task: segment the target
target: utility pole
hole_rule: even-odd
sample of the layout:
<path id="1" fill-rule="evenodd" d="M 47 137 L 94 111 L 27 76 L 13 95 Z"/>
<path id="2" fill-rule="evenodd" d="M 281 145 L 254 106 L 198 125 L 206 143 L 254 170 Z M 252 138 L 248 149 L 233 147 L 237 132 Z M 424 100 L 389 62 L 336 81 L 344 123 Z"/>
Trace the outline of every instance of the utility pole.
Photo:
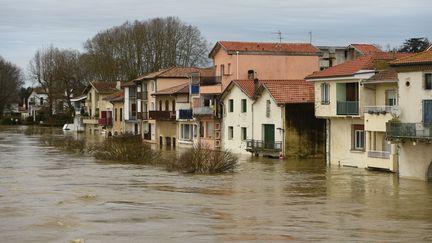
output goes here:
<path id="1" fill-rule="evenodd" d="M 276 32 L 271 33 L 274 34 L 278 35 L 279 42 L 281 43 L 283 38 L 282 37 L 282 32 L 279 30 Z"/>

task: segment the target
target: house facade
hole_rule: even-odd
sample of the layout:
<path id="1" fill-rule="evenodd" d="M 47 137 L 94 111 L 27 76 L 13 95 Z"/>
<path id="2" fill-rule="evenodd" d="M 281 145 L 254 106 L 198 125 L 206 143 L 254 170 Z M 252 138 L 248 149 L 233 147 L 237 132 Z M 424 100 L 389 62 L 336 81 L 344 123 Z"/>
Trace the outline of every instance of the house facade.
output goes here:
<path id="1" fill-rule="evenodd" d="M 83 118 L 83 122 L 85 125 L 85 131 L 88 133 L 96 133 L 106 131 L 112 129 L 113 105 L 110 101 L 105 98 L 119 91 L 121 85 L 120 81 L 114 82 L 93 81 L 87 86 L 83 93 L 87 96 L 85 103 L 85 113 Z"/>
<path id="2" fill-rule="evenodd" d="M 397 152 L 385 143 L 382 132 L 386 122 L 391 118 L 391 107 L 397 103 L 387 103 L 385 94 L 388 90 L 389 98 L 395 86 L 393 80 L 374 80 L 373 76 L 381 69 L 386 67 L 388 62 L 402 56 L 402 54 L 375 52 L 310 75 L 305 78 L 315 84 L 315 115 L 319 118 L 326 119 L 326 159 L 328 164 L 364 168 L 368 167 L 373 168 L 386 169 L 396 171 L 394 160 Z"/>
<path id="3" fill-rule="evenodd" d="M 399 147 L 398 154 L 399 173 L 400 177 L 424 180 L 432 180 L 432 85 L 432 51 L 430 47 L 429 50 L 406 57 L 400 59 L 389 63 L 397 72 L 397 76 L 399 81 L 398 92 L 400 111 L 399 109 L 397 118 L 387 123 L 386 131 L 387 139 L 395 146 Z"/>
<path id="4" fill-rule="evenodd" d="M 383 52 L 374 45 L 370 44 L 353 44 L 346 46 L 316 46 L 322 52 L 322 56 L 320 58 L 320 70 L 323 70 L 333 66 L 341 64 L 347 61 L 353 60 L 359 57 L 377 52 Z"/>
<path id="5" fill-rule="evenodd" d="M 262 79 L 293 79 L 291 80 L 301 79 L 313 72 L 319 70 L 319 61 L 322 54 L 319 49 L 308 43 L 280 43 L 250 42 L 218 41 L 210 52 L 209 57 L 212 58 L 215 70 L 215 75 L 221 77 L 222 89 L 224 90 L 232 80 L 244 80 L 257 78 Z"/>
<path id="6" fill-rule="evenodd" d="M 40 120 L 40 118 L 38 119 L 39 114 L 45 109 L 49 109 L 48 94 L 43 88 L 39 87 L 38 88 L 34 88 L 29 96 L 27 101 L 28 113 L 30 117 L 34 117 L 33 118 L 34 123 L 35 121 Z"/>

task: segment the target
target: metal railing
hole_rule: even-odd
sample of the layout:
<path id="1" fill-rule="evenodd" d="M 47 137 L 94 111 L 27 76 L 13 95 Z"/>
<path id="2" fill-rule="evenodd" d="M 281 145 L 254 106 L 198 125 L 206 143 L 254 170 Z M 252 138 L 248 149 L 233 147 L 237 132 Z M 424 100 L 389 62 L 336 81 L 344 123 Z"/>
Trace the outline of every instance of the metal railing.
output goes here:
<path id="1" fill-rule="evenodd" d="M 358 115 L 359 113 L 359 101 L 337 101 L 337 115 Z"/>
<path id="2" fill-rule="evenodd" d="M 141 120 L 148 120 L 148 112 L 138 112 L 137 114 L 137 118 Z"/>
<path id="3" fill-rule="evenodd" d="M 149 111 L 149 119 L 154 120 L 175 120 L 176 118 L 176 113 L 173 111 Z"/>
<path id="4" fill-rule="evenodd" d="M 143 100 L 143 101 L 148 100 L 148 91 L 140 91 L 142 92 L 137 92 L 137 98 Z"/>
<path id="5" fill-rule="evenodd" d="M 136 120 L 137 118 L 137 112 L 130 112 L 129 115 L 129 119 L 127 120 Z"/>
<path id="6" fill-rule="evenodd" d="M 250 152 L 269 151 L 277 152 L 282 151 L 282 142 L 278 141 L 276 142 L 268 142 L 261 140 L 246 140 L 246 150 Z"/>
<path id="7" fill-rule="evenodd" d="M 191 119 L 193 118 L 192 113 L 192 109 L 180 109 L 179 111 L 179 115 L 177 119 Z"/>
<path id="8" fill-rule="evenodd" d="M 425 125 L 422 123 L 405 123 L 393 122 L 390 122 L 386 123 L 386 132 L 387 138 L 423 138 L 432 139 L 432 126 L 430 125 Z"/>
<path id="9" fill-rule="evenodd" d="M 392 154 L 388 151 L 377 151 L 371 150 L 369 151 L 368 152 L 368 157 L 373 158 L 377 158 L 388 159 L 390 158 L 390 154 Z"/>

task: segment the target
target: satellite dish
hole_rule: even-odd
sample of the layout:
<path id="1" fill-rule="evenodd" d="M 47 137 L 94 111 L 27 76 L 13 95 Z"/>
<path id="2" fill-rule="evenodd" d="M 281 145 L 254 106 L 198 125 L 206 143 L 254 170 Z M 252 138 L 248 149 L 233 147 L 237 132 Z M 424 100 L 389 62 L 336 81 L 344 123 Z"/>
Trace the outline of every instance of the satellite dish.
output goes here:
<path id="1" fill-rule="evenodd" d="M 401 115 L 401 110 L 399 106 L 392 106 L 391 108 L 391 112 L 392 116 L 397 118 L 398 117 Z"/>

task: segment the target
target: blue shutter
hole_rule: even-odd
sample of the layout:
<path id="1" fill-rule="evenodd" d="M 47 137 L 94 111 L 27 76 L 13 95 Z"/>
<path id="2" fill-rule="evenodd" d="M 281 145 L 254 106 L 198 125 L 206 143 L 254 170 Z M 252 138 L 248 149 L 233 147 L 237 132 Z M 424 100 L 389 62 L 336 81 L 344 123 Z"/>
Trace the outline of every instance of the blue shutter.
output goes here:
<path id="1" fill-rule="evenodd" d="M 423 121 L 425 125 L 431 125 L 432 123 L 432 100 L 423 100 Z"/>

